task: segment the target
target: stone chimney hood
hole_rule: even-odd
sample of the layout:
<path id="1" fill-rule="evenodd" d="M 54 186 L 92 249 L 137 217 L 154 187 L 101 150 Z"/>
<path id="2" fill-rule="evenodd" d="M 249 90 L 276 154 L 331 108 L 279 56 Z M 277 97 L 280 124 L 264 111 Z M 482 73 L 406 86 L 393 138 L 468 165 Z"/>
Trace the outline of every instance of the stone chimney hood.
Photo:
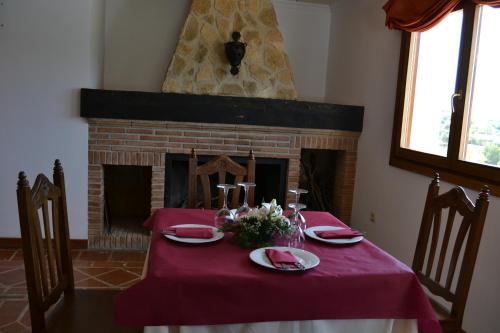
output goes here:
<path id="1" fill-rule="evenodd" d="M 173 56 L 169 65 L 161 93 L 81 89 L 81 116 L 87 118 L 170 121 L 178 122 L 209 123 L 336 130 L 362 132 L 364 107 L 311 102 L 298 101 L 293 76 L 288 58 L 283 46 L 283 40 L 271 0 L 193 0 Z M 230 65 L 225 53 L 225 43 L 231 41 L 231 34 L 236 31 L 241 33 L 241 41 L 248 45 L 237 76 L 230 73 Z"/>
<path id="2" fill-rule="evenodd" d="M 162 90 L 164 92 L 210 95 L 222 95 L 285 99 L 297 99 L 297 94 L 288 57 L 284 50 L 283 38 L 279 28 L 274 8 L 271 0 L 193 0 L 190 11 L 187 17 L 174 54 L 170 63 Z M 232 75 L 229 71 L 230 67 L 224 51 L 224 44 L 232 40 L 232 32 L 241 32 L 241 41 L 247 44 L 245 56 L 237 75 Z"/>

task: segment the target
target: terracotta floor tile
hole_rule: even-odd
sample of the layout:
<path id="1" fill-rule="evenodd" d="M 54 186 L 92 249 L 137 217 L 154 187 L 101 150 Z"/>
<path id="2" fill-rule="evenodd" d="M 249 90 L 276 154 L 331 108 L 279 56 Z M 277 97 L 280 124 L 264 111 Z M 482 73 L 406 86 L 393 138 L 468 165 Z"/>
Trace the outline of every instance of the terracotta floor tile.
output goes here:
<path id="1" fill-rule="evenodd" d="M 75 282 L 89 278 L 89 275 L 83 273 L 76 269 L 74 269 L 73 272 L 74 280 Z"/>
<path id="2" fill-rule="evenodd" d="M 17 250 L 2 250 L 4 249 L 0 250 L 0 260 L 10 260 L 14 255 L 16 251 Z"/>
<path id="3" fill-rule="evenodd" d="M 10 270 L 14 268 L 22 268 L 24 265 L 24 263 L 19 261 L 14 261 L 10 260 L 12 261 L 0 261 L 0 273 L 6 271 L 6 270 Z"/>
<path id="4" fill-rule="evenodd" d="M 93 277 L 97 276 L 101 274 L 107 273 L 112 271 L 116 269 L 112 267 L 105 268 L 101 267 L 80 267 L 82 268 L 77 268 L 75 269 L 91 277 Z"/>
<path id="5" fill-rule="evenodd" d="M 124 267 L 128 264 L 126 262 L 116 261 L 97 261 L 93 263 L 92 267 L 110 267 L 119 268 Z"/>
<path id="6" fill-rule="evenodd" d="M 118 261 L 137 261 L 144 262 L 144 261 L 146 257 L 146 252 L 142 251 L 113 251 L 111 258 L 111 260 Z"/>
<path id="7" fill-rule="evenodd" d="M 17 320 L 28 303 L 24 300 L 5 300 L 3 304 L 0 307 L 0 327 L 13 322 Z"/>
<path id="8" fill-rule="evenodd" d="M 0 283 L 7 286 L 13 285 L 17 283 L 21 282 L 25 280 L 25 276 L 24 269 L 17 268 L 9 271 L 5 271 L 1 273 L 0 274 Z"/>
<path id="9" fill-rule="evenodd" d="M 108 284 L 104 283 L 93 278 L 88 278 L 90 279 L 83 280 L 76 282 L 75 283 L 75 288 L 80 289 L 96 289 L 105 288 L 107 289 L 111 287 Z"/>
<path id="10" fill-rule="evenodd" d="M 104 261 L 109 259 L 111 254 L 111 251 L 95 251 L 87 250 L 85 251 L 81 251 L 81 253 L 79 257 L 79 259 L 84 260 L 89 260 L 94 261 L 98 260 L 100 261 Z"/>
<path id="11" fill-rule="evenodd" d="M 86 260 L 75 259 L 74 261 L 73 259 L 73 266 L 76 267 L 91 267 L 94 263 L 94 261 Z"/>
<path id="12" fill-rule="evenodd" d="M 107 273 L 103 274 L 98 277 L 100 281 L 101 280 L 113 285 L 118 286 L 120 285 L 131 281 L 137 279 L 137 275 L 123 270 L 121 269 L 117 269 L 117 270 Z"/>
<path id="13" fill-rule="evenodd" d="M 12 258 L 11 260 L 19 260 L 23 261 L 24 260 L 23 251 L 21 250 L 17 250 L 15 254 Z"/>
<path id="14" fill-rule="evenodd" d="M 72 250 L 75 284 L 76 289 L 122 289 L 130 287 L 140 280 L 146 253 L 141 251 L 104 251 Z M 28 300 L 24 272 L 24 267 L 22 251 L 13 249 L 0 249 L 0 333 L 21 332 L 29 332 L 30 320 Z"/>
<path id="15" fill-rule="evenodd" d="M 6 289 L 3 294 L 2 297 L 4 297 L 7 299 L 19 300 L 22 299 L 27 299 L 27 289 L 23 287 L 24 288 L 20 288 L 12 287 L 7 289 Z"/>
<path id="16" fill-rule="evenodd" d="M 11 324 L 0 328 L 0 332 L 3 333 L 20 333 L 29 332 L 31 331 L 20 324 L 16 322 L 15 322 Z"/>
<path id="17" fill-rule="evenodd" d="M 142 275 L 143 269 L 142 267 L 138 268 L 132 267 L 134 268 L 127 268 L 129 267 L 125 268 L 125 270 L 133 273 L 137 274 L 138 277 L 141 277 Z"/>
<path id="18" fill-rule="evenodd" d="M 24 313 L 20 319 L 19 320 L 20 323 L 28 327 L 32 326 L 31 325 L 30 316 L 29 306 L 28 304 L 24 311 Z"/>

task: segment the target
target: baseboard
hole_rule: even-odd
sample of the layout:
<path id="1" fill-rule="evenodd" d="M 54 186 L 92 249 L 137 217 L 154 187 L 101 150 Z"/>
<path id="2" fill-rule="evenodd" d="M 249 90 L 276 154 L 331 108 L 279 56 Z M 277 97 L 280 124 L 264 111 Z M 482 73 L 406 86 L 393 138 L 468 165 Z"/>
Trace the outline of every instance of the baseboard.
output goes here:
<path id="1" fill-rule="evenodd" d="M 22 242 L 21 238 L 6 238 L 0 237 L 0 248 L 18 248 L 16 249 L 22 248 Z M 87 249 L 88 247 L 88 240 L 86 239 L 71 239 L 70 241 L 70 245 L 72 249 Z"/>

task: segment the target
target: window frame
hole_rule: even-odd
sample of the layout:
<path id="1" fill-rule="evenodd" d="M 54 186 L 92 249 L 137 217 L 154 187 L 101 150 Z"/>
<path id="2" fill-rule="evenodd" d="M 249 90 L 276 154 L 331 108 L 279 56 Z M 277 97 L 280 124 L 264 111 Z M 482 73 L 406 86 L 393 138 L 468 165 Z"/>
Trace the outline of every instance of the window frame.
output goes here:
<path id="1" fill-rule="evenodd" d="M 442 179 L 455 184 L 478 190 L 485 184 L 489 186 L 493 195 L 500 196 L 500 168 L 466 161 L 460 159 L 460 149 L 462 138 L 462 127 L 466 124 L 464 119 L 467 87 L 472 46 L 475 40 L 473 35 L 476 18 L 476 9 L 480 6 L 469 2 L 464 2 L 455 10 L 463 10 L 463 18 L 462 31 L 459 54 L 455 92 L 461 92 L 461 97 L 454 100 L 455 111 L 451 117 L 447 156 L 440 156 L 401 147 L 401 138 L 403 133 L 404 119 L 404 107 L 406 95 L 406 86 L 410 52 L 411 32 L 402 32 L 398 79 L 390 159 L 389 165 L 425 175 L 430 176 L 435 172 L 439 172 Z"/>

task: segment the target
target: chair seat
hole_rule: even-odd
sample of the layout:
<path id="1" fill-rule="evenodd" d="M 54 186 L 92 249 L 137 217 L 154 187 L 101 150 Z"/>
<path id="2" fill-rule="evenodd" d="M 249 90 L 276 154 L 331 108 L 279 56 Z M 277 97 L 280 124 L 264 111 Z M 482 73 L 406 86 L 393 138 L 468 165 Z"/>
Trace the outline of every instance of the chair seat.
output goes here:
<path id="1" fill-rule="evenodd" d="M 113 323 L 113 296 L 120 291 L 114 290 L 75 290 L 73 294 L 66 295 L 48 312 L 47 329 L 47 333 L 84 333 L 97 333 L 120 332 L 127 333 L 142 332 L 144 327 L 136 328 L 128 328 L 116 327 Z"/>

